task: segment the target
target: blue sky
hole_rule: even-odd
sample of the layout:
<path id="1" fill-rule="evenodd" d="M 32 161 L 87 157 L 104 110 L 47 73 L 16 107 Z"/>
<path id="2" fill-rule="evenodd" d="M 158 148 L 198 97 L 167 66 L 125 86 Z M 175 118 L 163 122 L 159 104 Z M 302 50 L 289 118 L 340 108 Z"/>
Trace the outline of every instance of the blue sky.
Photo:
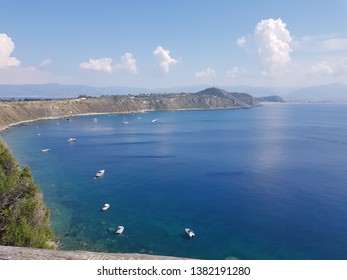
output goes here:
<path id="1" fill-rule="evenodd" d="M 156 88 L 205 84 L 221 86 L 234 85 L 296 87 L 347 81 L 347 1 L 342 0 L 318 1 L 282 1 L 220 0 L 208 1 L 194 0 L 176 1 L 142 0 L 55 1 L 45 0 L 0 0 L 1 13 L 0 22 L 0 84 L 48 83 L 53 82 L 64 84 L 82 84 L 100 86 L 122 86 Z"/>

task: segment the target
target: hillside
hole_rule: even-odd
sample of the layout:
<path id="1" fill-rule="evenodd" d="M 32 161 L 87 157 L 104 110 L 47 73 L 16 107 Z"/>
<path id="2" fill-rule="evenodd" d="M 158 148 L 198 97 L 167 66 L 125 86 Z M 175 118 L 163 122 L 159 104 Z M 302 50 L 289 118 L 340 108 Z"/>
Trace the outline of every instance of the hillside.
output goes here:
<path id="1" fill-rule="evenodd" d="M 260 102 L 276 102 L 283 103 L 285 102 L 280 96 L 276 95 L 272 95 L 270 96 L 259 97 L 256 99 Z"/>
<path id="2" fill-rule="evenodd" d="M 187 110 L 218 109 L 233 109 L 248 108 L 260 105 L 258 101 L 250 95 L 243 93 L 229 93 L 223 90 L 214 88 L 210 88 L 196 93 L 164 94 L 147 94 L 120 96 L 106 96 L 94 98 L 82 98 L 58 100 L 9 101 L 4 101 L 0 102 L 0 129 L 3 129 L 11 125 L 23 122 L 49 118 L 57 118 L 75 115 L 102 113 L 128 113 L 133 112 L 156 111 Z"/>
<path id="3" fill-rule="evenodd" d="M 284 99 L 290 101 L 295 100 L 299 100 L 322 101 L 347 101 L 347 85 L 336 83 L 335 84 L 331 84 L 318 86 L 314 86 L 296 90 L 288 94 L 283 97 Z"/>
<path id="4" fill-rule="evenodd" d="M 54 248 L 53 235 L 50 225 L 49 216 L 49 212 L 43 202 L 42 195 L 38 187 L 34 182 L 29 168 L 25 167 L 21 170 L 18 163 L 11 154 L 7 147 L 0 141 L 0 245 L 21 246 L 25 247 L 46 248 Z"/>
<path id="5" fill-rule="evenodd" d="M 67 85 L 50 83 L 52 84 L 34 84 L 12 85 L 0 85 L 0 99 L 23 99 L 28 98 L 47 99 L 76 98 L 81 95 L 99 97 L 103 95 L 111 95 L 146 94 L 174 93 L 176 94 L 181 92 L 192 93 L 205 89 L 207 85 L 183 86 L 167 88 L 142 88 L 115 86 L 103 87 L 80 85 Z M 226 92 L 246 92 L 250 94 L 254 97 L 260 97 L 277 95 L 288 101 L 319 101 L 323 100 L 328 101 L 347 101 L 347 84 L 332 83 L 334 84 L 329 84 L 307 87 L 266 87 L 238 85 L 230 86 L 223 86 Z"/>

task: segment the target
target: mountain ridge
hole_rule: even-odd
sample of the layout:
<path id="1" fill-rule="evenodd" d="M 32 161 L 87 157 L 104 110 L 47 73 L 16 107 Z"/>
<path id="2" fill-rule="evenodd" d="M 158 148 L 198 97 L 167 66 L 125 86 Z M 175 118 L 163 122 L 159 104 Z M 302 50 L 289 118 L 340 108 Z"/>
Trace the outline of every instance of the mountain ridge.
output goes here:
<path id="1" fill-rule="evenodd" d="M 47 84 L 34 84 L 12 85 L 0 85 L 0 98 L 6 99 L 43 98 L 53 99 L 62 98 L 74 98 L 80 96 L 90 96 L 117 95 L 140 94 L 147 94 L 151 93 L 155 94 L 174 93 L 195 93 L 207 89 L 209 85 L 184 86 L 168 88 L 149 88 L 141 87 L 141 88 L 117 86 L 111 86 L 103 87 L 83 85 L 67 85 L 52 83 Z M 261 97 L 277 95 L 287 101 L 318 100 L 347 100 L 347 84 L 334 83 L 316 86 L 302 87 L 265 87 L 236 85 L 234 86 L 221 86 L 227 92 L 246 92 L 255 97 Z"/>

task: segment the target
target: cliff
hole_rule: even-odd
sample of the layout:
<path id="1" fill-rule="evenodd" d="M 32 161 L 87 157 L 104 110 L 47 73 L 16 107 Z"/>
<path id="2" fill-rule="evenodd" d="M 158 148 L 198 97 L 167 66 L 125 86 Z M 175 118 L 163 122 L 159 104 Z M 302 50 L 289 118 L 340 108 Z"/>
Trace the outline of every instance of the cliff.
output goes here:
<path id="1" fill-rule="evenodd" d="M 0 244 L 5 245 L 44 248 L 55 249 L 54 236 L 50 226 L 50 221 L 49 219 L 50 213 L 44 204 L 41 191 L 34 181 L 29 167 L 25 167 L 21 170 L 18 163 L 4 144 L 0 140 Z"/>
<path id="2" fill-rule="evenodd" d="M 196 93 L 164 94 L 146 94 L 122 96 L 106 96 L 95 98 L 82 98 L 58 100 L 9 101 L 0 101 L 0 130 L 12 125 L 24 122 L 48 118 L 57 118 L 75 115 L 106 113 L 127 113 L 132 112 L 155 111 L 188 110 L 228 109 L 233 109 L 248 108 L 260 105 L 256 99 L 249 95 L 244 93 L 229 93 L 223 90 L 214 88 L 210 88 L 200 92 Z"/>

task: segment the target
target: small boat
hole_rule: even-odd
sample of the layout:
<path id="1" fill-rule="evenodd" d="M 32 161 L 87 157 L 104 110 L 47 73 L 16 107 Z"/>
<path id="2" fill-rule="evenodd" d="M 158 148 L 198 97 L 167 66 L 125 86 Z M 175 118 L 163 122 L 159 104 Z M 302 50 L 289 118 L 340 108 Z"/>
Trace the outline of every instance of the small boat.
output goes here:
<path id="1" fill-rule="evenodd" d="M 189 228 L 185 228 L 185 231 L 190 238 L 191 238 L 195 237 L 195 233 L 193 232 L 194 231 Z"/>
<path id="2" fill-rule="evenodd" d="M 70 142 L 75 142 L 78 140 L 75 138 L 68 138 L 67 142 L 72 143 Z"/>
<path id="3" fill-rule="evenodd" d="M 129 123 L 124 116 L 122 123 L 123 124 L 128 124 Z"/>
<path id="4" fill-rule="evenodd" d="M 152 122 L 153 123 L 159 120 L 157 119 L 153 119 Z"/>
<path id="5" fill-rule="evenodd" d="M 124 226 L 118 226 L 118 228 L 115 233 L 118 234 L 122 234 L 124 230 Z"/>
<path id="6" fill-rule="evenodd" d="M 107 203 L 105 204 L 104 205 L 101 209 L 103 211 L 105 211 L 109 209 L 110 208 L 110 204 Z"/>
<path id="7" fill-rule="evenodd" d="M 42 149 L 42 152 L 47 152 L 51 149 Z"/>
<path id="8" fill-rule="evenodd" d="M 96 173 L 95 177 L 102 177 L 104 175 L 105 171 L 106 170 L 100 170 Z"/>

